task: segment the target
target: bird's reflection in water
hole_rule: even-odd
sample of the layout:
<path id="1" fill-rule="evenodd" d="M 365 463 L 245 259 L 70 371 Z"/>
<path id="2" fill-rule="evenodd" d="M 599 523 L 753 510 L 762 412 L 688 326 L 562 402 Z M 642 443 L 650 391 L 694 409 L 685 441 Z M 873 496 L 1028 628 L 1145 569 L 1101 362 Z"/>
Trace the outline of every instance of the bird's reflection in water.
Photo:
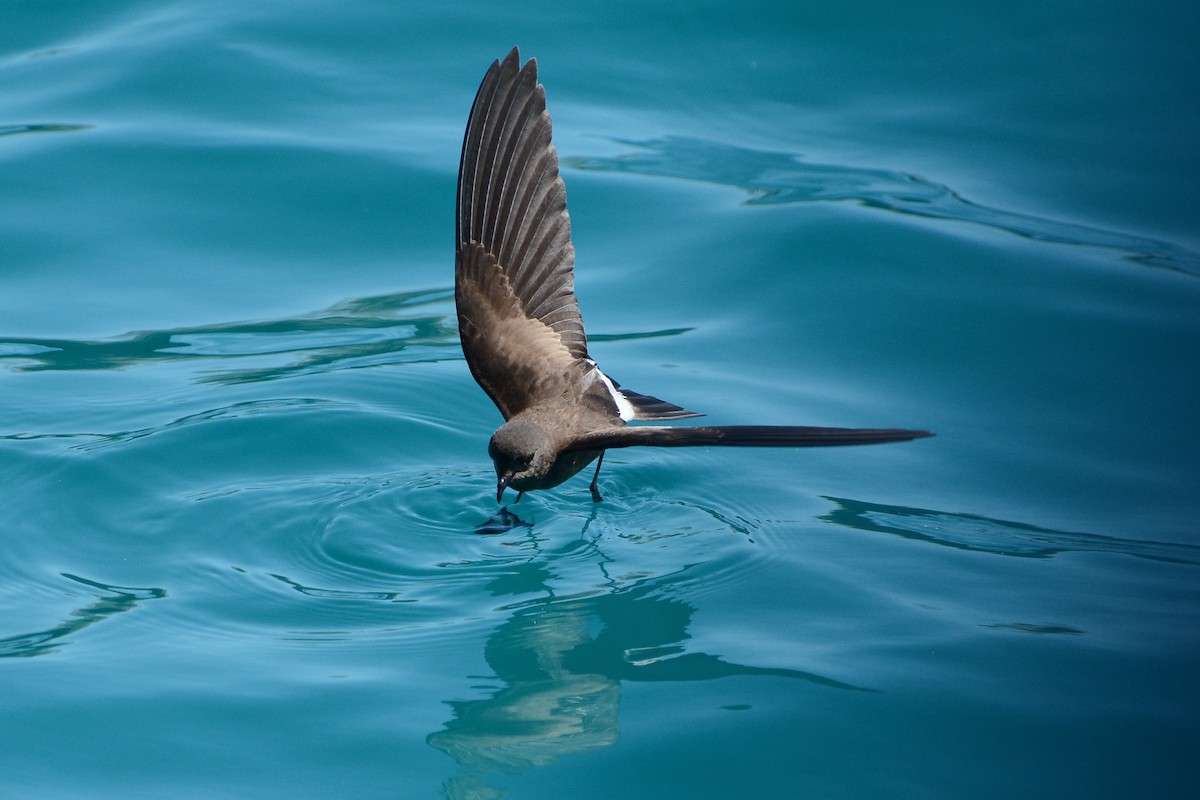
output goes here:
<path id="1" fill-rule="evenodd" d="M 447 785 L 447 797 L 462 797 L 466 786 L 486 787 L 483 777 L 487 772 L 518 770 L 552 763 L 565 755 L 591 752 L 611 746 L 618 739 L 619 682 L 610 675 L 579 669 L 572 664 L 572 652 L 589 641 L 588 618 L 573 608 L 550 607 L 521 611 L 498 630 L 488 643 L 486 657 L 504 686 L 485 699 L 450 702 L 454 715 L 444 729 L 428 736 L 429 743 L 454 757 L 467 771 Z"/>
<path id="2" fill-rule="evenodd" d="M 454 757 L 464 770 L 443 785 L 446 798 L 490 798 L 503 796 L 503 791 L 487 779 L 489 772 L 516 772 L 553 763 L 565 756 L 593 752 L 612 746 L 618 739 L 621 686 L 622 681 L 697 681 L 732 676 L 767 676 L 795 678 L 849 691 L 860 688 L 801 671 L 730 664 L 716 655 L 688 651 L 685 645 L 694 608 L 663 589 L 690 578 L 688 568 L 667 576 L 658 576 L 619 586 L 592 596 L 549 597 L 521 604 L 490 636 L 484 654 L 500 686 L 481 699 L 449 701 L 454 714 L 443 729 L 428 736 L 428 743 Z M 497 579 L 491 588 L 497 595 L 526 595 L 540 587 L 549 594 L 553 576 L 545 561 L 540 559 Z"/>
<path id="3" fill-rule="evenodd" d="M 520 519 L 507 505 L 474 530 L 479 535 L 495 535 L 509 533 L 521 528 L 531 528 L 533 524 Z"/>

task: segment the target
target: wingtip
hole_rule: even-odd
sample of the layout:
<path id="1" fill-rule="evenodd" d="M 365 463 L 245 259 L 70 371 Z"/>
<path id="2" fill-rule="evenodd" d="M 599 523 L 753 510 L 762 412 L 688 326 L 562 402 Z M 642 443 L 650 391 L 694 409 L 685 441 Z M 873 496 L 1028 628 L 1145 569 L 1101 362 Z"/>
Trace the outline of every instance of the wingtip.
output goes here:
<path id="1" fill-rule="evenodd" d="M 913 429 L 881 429 L 873 431 L 868 429 L 861 431 L 864 439 L 861 443 L 867 444 L 872 443 L 884 443 L 908 441 L 935 436 L 933 431 Z M 846 437 L 853 437 L 854 429 L 845 429 Z"/>
<path id="2" fill-rule="evenodd" d="M 533 73 L 536 78 L 537 71 L 537 58 L 531 57 L 522 65 L 519 46 L 513 46 L 504 58 L 495 63 L 502 65 L 505 70 L 513 72 L 529 71 Z"/>

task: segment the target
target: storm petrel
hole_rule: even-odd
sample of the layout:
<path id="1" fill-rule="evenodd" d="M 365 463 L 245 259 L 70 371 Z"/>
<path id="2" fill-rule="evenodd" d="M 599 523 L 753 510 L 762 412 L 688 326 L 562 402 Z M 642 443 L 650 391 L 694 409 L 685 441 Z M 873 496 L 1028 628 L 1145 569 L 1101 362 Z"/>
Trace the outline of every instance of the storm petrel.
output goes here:
<path id="1" fill-rule="evenodd" d="M 584 327 L 574 291 L 574 254 L 564 184 L 559 174 L 557 152 L 551 140 L 552 124 L 533 58 L 521 66 L 517 47 L 501 61 L 494 61 L 484 78 L 471 109 L 462 151 L 457 198 L 455 299 L 462 347 L 472 375 L 507 420 L 492 436 L 488 447 L 497 475 L 497 503 L 508 486 L 520 492 L 555 487 L 594 461 L 598 462 L 590 487 L 594 501 L 601 501 L 597 481 L 605 450 L 634 446 L 713 446 L 794 447 L 868 444 L 901 441 L 932 435 L 922 430 L 775 426 L 629 426 L 628 422 L 673 420 L 701 416 L 676 405 L 620 387 L 588 355 Z"/>

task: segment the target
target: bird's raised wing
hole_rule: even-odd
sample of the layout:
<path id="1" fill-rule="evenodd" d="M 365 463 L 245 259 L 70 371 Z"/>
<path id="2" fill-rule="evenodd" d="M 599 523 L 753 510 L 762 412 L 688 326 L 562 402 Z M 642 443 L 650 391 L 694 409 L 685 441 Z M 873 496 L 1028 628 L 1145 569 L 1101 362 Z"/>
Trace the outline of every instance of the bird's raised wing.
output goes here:
<path id="1" fill-rule="evenodd" d="M 515 47 L 503 61 L 493 62 L 477 93 L 465 135 L 459 174 L 456 255 L 456 300 L 462 346 L 473 375 L 507 419 L 552 392 L 561 393 L 563 377 L 577 382 L 588 371 L 586 337 L 573 288 L 574 255 L 564 184 L 560 177 L 543 87 L 537 82 L 537 64 L 532 58 L 521 68 L 519 52 Z"/>

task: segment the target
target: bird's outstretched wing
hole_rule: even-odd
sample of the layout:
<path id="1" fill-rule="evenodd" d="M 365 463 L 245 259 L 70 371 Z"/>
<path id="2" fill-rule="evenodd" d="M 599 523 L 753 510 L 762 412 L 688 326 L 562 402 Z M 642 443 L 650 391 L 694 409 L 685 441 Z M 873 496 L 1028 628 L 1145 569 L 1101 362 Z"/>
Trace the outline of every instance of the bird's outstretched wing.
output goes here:
<path id="1" fill-rule="evenodd" d="M 735 426 L 646 426 L 614 428 L 585 434 L 572 441 L 564 451 L 585 451 L 637 446 L 676 447 L 691 446 L 788 447 L 857 445 L 904 441 L 933 435 L 930 431 L 899 429 L 873 429 L 761 425 Z"/>
<path id="2" fill-rule="evenodd" d="M 536 403 L 562 397 L 565 387 L 574 387 L 579 394 L 592 393 L 617 417 L 624 405 L 635 419 L 666 419 L 697 415 L 653 397 L 619 389 L 613 381 L 599 380 L 598 369 L 588 357 L 584 328 L 574 290 L 574 255 L 564 183 L 561 179 L 543 87 L 537 81 L 537 62 L 531 58 L 522 68 L 517 47 L 502 60 L 493 62 L 478 91 L 466 129 L 459 172 L 456 255 L 456 301 L 462 347 L 472 374 L 507 419 Z"/>
<path id="3" fill-rule="evenodd" d="M 521 69 L 518 49 L 514 48 L 503 61 L 493 62 L 478 91 L 466 130 L 459 172 L 456 256 L 456 300 L 463 348 L 471 372 L 507 418 L 535 402 L 562 381 L 564 372 L 582 371 L 587 354 L 584 328 L 573 289 L 574 254 L 564 184 L 559 176 L 557 155 L 551 140 L 551 118 L 546 111 L 544 89 L 537 81 L 537 62 L 531 59 Z"/>

